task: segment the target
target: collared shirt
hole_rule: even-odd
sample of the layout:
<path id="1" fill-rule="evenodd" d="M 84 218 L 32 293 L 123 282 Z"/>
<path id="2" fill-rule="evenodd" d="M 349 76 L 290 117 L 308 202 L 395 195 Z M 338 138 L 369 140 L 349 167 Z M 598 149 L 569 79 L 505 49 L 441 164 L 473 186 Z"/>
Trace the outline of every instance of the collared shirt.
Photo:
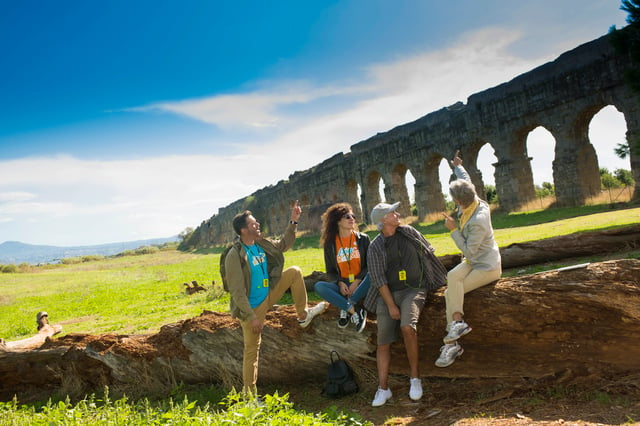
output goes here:
<path id="1" fill-rule="evenodd" d="M 410 226 L 404 225 L 400 225 L 396 230 L 404 235 L 418 249 L 423 262 L 425 277 L 423 284 L 426 290 L 433 291 L 441 287 L 446 284 L 446 277 L 447 271 L 440 261 L 434 254 L 435 250 L 419 231 Z M 379 294 L 378 288 L 386 284 L 387 255 L 384 245 L 384 236 L 380 233 L 373 241 L 369 247 L 367 258 L 367 264 L 371 281 L 370 287 L 364 302 L 365 308 L 370 312 L 375 312 L 376 300 Z"/>

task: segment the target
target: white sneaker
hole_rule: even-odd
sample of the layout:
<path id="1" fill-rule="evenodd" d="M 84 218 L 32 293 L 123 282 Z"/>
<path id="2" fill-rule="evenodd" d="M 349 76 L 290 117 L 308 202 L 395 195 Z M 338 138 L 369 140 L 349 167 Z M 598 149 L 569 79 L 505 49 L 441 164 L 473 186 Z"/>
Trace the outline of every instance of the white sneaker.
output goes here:
<path id="1" fill-rule="evenodd" d="M 338 325 L 339 328 L 346 328 L 349 322 L 348 313 L 347 311 L 341 309 L 339 314 Z"/>
<path id="2" fill-rule="evenodd" d="M 372 402 L 372 406 L 374 407 L 378 407 L 383 405 L 392 397 L 392 393 L 390 389 L 383 389 L 379 387 Z"/>
<path id="3" fill-rule="evenodd" d="M 410 388 L 409 395 L 411 399 L 415 401 L 420 400 L 423 394 L 422 384 L 421 383 L 421 379 L 419 378 L 411 378 L 410 381 Z"/>
<path id="4" fill-rule="evenodd" d="M 314 317 L 320 314 L 325 310 L 327 306 L 326 302 L 323 301 L 311 308 L 306 309 L 307 313 L 305 320 L 299 321 L 299 325 L 303 328 L 306 328 L 310 324 Z"/>
<path id="5" fill-rule="evenodd" d="M 462 347 L 456 342 L 452 344 L 446 344 L 442 346 L 439 358 L 435 362 L 436 367 L 447 367 L 451 365 L 456 359 L 458 357 L 462 355 L 464 351 Z"/>
<path id="6" fill-rule="evenodd" d="M 351 316 L 351 321 L 355 324 L 356 330 L 358 333 L 362 332 L 366 325 L 366 323 L 367 311 L 362 308 L 358 310 Z"/>
<path id="7" fill-rule="evenodd" d="M 443 338 L 444 344 L 451 344 L 457 341 L 457 339 L 469 333 L 472 329 L 466 322 L 462 321 L 454 321 L 448 325 L 448 334 Z"/>

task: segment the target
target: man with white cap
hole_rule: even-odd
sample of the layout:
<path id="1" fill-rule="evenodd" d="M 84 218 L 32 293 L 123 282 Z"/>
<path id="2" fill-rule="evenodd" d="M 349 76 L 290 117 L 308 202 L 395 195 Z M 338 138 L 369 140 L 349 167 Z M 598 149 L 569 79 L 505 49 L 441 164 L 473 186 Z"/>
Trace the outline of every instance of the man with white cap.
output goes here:
<path id="1" fill-rule="evenodd" d="M 390 346 L 402 334 L 410 368 L 410 386 L 409 397 L 413 400 L 419 400 L 423 394 L 421 380 L 419 374 L 419 356 L 417 332 L 417 324 L 424 305 L 427 292 L 435 290 L 445 285 L 447 271 L 434 254 L 434 249 L 418 230 L 410 226 L 400 224 L 400 215 L 397 211 L 400 202 L 394 204 L 378 203 L 371 212 L 371 223 L 376 224 L 381 233 L 373 240 L 368 250 L 368 262 L 371 285 L 364 302 L 365 309 L 377 314 L 377 363 L 379 386 L 371 406 L 382 406 L 391 398 L 392 393 L 388 386 L 388 377 L 390 365 Z"/>

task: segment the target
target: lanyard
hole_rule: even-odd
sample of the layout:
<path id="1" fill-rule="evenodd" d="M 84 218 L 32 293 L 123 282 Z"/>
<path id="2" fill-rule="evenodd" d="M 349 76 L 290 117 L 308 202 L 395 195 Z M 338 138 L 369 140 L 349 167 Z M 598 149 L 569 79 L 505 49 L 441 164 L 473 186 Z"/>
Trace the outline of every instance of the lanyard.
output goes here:
<path id="1" fill-rule="evenodd" d="M 398 261 L 400 268 L 398 272 L 398 277 L 400 281 L 404 283 L 405 286 L 411 288 L 418 289 L 423 286 L 421 285 L 424 274 L 424 267 L 421 255 L 422 250 L 417 248 L 416 249 L 416 257 L 418 262 L 420 266 L 420 280 L 417 287 L 410 286 L 407 281 L 407 277 L 406 270 L 404 267 L 404 262 L 405 258 L 400 250 L 400 240 L 396 238 L 396 246 L 398 254 Z M 405 249 L 413 244 L 408 237 L 402 236 L 404 243 L 406 244 Z"/>

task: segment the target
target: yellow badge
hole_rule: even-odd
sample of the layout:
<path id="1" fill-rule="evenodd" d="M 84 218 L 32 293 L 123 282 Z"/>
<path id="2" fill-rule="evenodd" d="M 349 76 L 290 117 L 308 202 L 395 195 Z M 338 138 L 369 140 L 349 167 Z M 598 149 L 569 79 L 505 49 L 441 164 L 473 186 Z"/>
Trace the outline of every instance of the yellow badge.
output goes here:
<path id="1" fill-rule="evenodd" d="M 263 287 L 267 288 L 268 286 L 269 288 L 269 280 L 270 279 L 267 278 L 263 279 Z"/>
<path id="2" fill-rule="evenodd" d="M 402 281 L 406 281 L 406 271 L 404 270 L 400 270 L 398 274 L 399 274 L 399 280 Z"/>
<path id="3" fill-rule="evenodd" d="M 355 278 L 354 274 L 349 274 L 349 278 L 348 276 L 349 282 L 353 282 Z"/>

